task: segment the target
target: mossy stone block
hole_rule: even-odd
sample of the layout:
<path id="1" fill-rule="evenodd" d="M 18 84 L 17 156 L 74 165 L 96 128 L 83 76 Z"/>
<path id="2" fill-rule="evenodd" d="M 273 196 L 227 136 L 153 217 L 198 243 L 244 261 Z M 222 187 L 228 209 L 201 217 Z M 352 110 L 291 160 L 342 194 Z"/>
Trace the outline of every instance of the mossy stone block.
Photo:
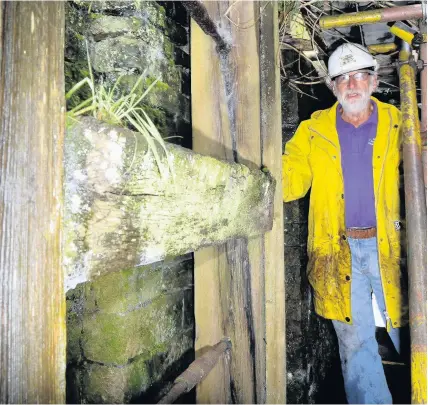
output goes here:
<path id="1" fill-rule="evenodd" d="M 98 18 L 93 18 L 90 24 L 89 29 L 90 33 L 93 35 L 95 42 L 106 38 L 110 36 L 116 36 L 134 32 L 136 32 L 141 28 L 142 24 L 141 20 L 135 17 L 124 17 L 112 16 L 100 14 L 93 14 L 93 16 L 98 16 Z"/>
<path id="2" fill-rule="evenodd" d="M 78 377 L 76 380 L 81 386 L 79 390 L 82 403 L 146 403 L 149 398 L 149 403 L 157 402 L 167 389 L 171 387 L 173 381 L 188 363 L 177 368 L 177 360 L 181 359 L 184 354 L 189 352 L 192 346 L 192 339 L 184 334 L 170 345 L 165 352 L 158 353 L 149 358 L 142 356 L 123 366 L 116 366 L 92 363 L 87 362 L 82 369 L 77 372 Z M 149 388 L 153 389 L 156 385 L 156 391 L 148 394 Z M 168 377 L 161 382 L 164 376 Z M 186 363 L 191 359 L 186 358 Z"/>
<path id="3" fill-rule="evenodd" d="M 136 396 L 150 384 L 150 377 L 145 363 L 145 359 L 141 359 L 140 361 L 123 367 L 117 367 L 94 364 L 87 364 L 84 370 L 81 371 L 83 384 L 82 389 L 82 395 L 86 403 L 119 403 L 117 404 L 129 403 L 132 396 Z M 140 383 L 137 391 L 134 384 L 130 384 L 130 377 L 133 368 L 138 368 L 138 373 L 133 373 L 138 375 L 138 379 Z M 131 392 L 133 387 L 136 392 Z"/>
<path id="4" fill-rule="evenodd" d="M 82 332 L 83 306 L 84 306 L 83 291 L 83 285 L 80 285 L 76 288 L 68 292 L 66 296 L 66 316 L 67 338 L 67 363 L 77 363 L 82 360 L 80 345 L 80 339 Z"/>
<path id="5" fill-rule="evenodd" d="M 143 56 L 144 52 L 144 48 L 139 40 L 135 38 L 122 36 L 117 38 L 110 38 L 97 42 L 93 46 L 93 54 L 92 58 L 94 70 L 98 72 L 109 72 L 123 69 L 144 68 L 144 61 Z"/>
<path id="6" fill-rule="evenodd" d="M 118 1 L 112 0 L 99 0 L 95 1 L 87 0 L 73 0 L 77 5 L 89 11 L 95 12 L 108 11 L 113 11 L 118 12 L 122 11 L 135 9 L 136 0 L 122 0 Z"/>
<path id="7" fill-rule="evenodd" d="M 136 308 L 143 307 L 149 303 L 155 298 L 164 292 L 162 285 L 162 271 L 152 266 L 146 266 L 114 273 L 110 273 L 99 277 L 92 282 L 85 284 L 85 299 L 86 303 L 85 310 L 86 314 L 90 314 L 96 312 L 115 314 L 120 314 L 129 312 Z"/>
<path id="8" fill-rule="evenodd" d="M 135 6 L 139 17 L 145 24 L 150 23 L 160 28 L 165 28 L 165 24 L 166 14 L 164 7 L 160 6 L 157 2 L 151 1 L 135 1 Z"/>
<path id="9" fill-rule="evenodd" d="M 84 356 L 90 360 L 103 363 L 119 365 L 127 364 L 129 360 L 141 355 L 148 358 L 156 353 L 165 351 L 169 342 L 178 337 L 182 321 L 181 307 L 183 294 L 180 292 L 175 294 L 158 296 L 144 307 L 125 313 L 114 314 L 101 312 L 85 315 L 83 321 L 83 334 L 81 339 Z"/>
<path id="10" fill-rule="evenodd" d="M 87 315 L 99 312 L 108 313 L 126 313 L 136 309 L 141 308 L 149 304 L 153 299 L 162 294 L 167 294 L 171 291 L 186 290 L 191 290 L 193 286 L 193 263 L 189 254 L 166 262 L 159 262 L 118 272 L 109 273 L 99 277 L 93 281 L 81 285 L 85 293 L 85 306 L 84 311 Z"/>
<path id="11" fill-rule="evenodd" d="M 69 312 L 68 308 L 67 309 L 67 317 L 66 321 L 67 327 L 67 363 L 78 362 L 82 359 L 81 355 L 80 346 L 80 339 L 82 331 L 82 325 L 81 320 L 78 315 L 72 312 Z M 69 303 L 67 301 L 67 307 L 69 306 Z"/>

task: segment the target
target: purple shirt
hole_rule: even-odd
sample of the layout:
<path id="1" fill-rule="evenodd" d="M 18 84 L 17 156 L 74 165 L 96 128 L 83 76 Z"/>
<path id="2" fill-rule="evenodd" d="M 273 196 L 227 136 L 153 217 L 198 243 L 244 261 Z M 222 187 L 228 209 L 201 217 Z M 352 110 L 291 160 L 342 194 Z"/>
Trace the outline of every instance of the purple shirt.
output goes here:
<path id="1" fill-rule="evenodd" d="M 372 158 L 374 141 L 376 137 L 378 118 L 377 104 L 372 101 L 373 109 L 369 119 L 357 128 L 343 120 L 340 113 L 340 104 L 338 105 L 336 113 L 336 124 L 341 150 L 341 160 L 344 183 L 345 213 L 345 222 L 347 228 L 356 227 L 376 227 L 376 219 L 374 195 Z"/>

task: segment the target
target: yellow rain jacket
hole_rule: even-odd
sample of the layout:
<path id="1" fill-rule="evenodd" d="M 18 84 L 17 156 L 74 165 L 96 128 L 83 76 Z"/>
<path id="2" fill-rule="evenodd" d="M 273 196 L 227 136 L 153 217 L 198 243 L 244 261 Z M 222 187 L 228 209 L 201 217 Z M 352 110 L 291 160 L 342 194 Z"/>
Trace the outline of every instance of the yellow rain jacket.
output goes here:
<path id="1" fill-rule="evenodd" d="M 314 291 L 315 310 L 320 315 L 326 318 L 352 323 L 351 301 L 351 286 L 352 278 L 350 249 L 347 241 L 345 223 L 344 182 L 342 173 L 340 144 L 336 127 L 337 102 L 331 108 L 313 113 L 310 119 L 302 122 L 292 139 L 286 144 L 282 162 L 283 180 L 283 200 L 287 202 L 303 197 L 311 187 L 308 227 L 308 277 Z M 398 327 L 403 324 L 400 279 L 400 233 L 398 225 L 400 208 L 399 189 L 399 171 L 401 136 L 400 137 L 401 115 L 398 109 L 389 104 L 383 103 L 372 97 L 378 108 L 378 122 L 377 133 L 373 148 L 373 174 L 380 272 L 385 296 L 386 309 L 390 319 L 388 326 Z"/>

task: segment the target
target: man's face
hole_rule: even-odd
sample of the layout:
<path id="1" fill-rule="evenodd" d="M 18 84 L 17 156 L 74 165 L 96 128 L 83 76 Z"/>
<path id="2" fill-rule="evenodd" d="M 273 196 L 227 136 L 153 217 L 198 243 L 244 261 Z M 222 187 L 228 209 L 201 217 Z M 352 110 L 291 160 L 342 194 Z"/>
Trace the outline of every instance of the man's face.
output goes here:
<path id="1" fill-rule="evenodd" d="M 346 113 L 356 114 L 362 112 L 368 107 L 370 101 L 370 97 L 377 85 L 377 79 L 373 71 L 361 70 L 359 71 L 355 71 L 339 76 L 334 79 L 334 85 L 333 87 L 334 93 Z"/>

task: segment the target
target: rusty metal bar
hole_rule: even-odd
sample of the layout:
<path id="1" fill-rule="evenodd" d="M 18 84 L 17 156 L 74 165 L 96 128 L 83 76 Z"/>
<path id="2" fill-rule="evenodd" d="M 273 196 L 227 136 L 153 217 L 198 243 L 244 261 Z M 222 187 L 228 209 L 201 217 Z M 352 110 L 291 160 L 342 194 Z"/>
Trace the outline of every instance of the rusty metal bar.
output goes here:
<path id="1" fill-rule="evenodd" d="M 427 365 L 427 330 L 426 316 L 427 286 L 426 272 L 427 262 L 426 258 L 427 252 L 427 214 L 422 171 L 420 131 L 416 93 L 415 72 L 411 62 L 411 48 L 406 42 L 402 41 L 402 46 L 399 56 L 399 70 L 403 142 L 403 158 L 407 233 L 408 257 L 409 295 L 410 334 L 411 338 L 411 373 L 412 403 L 427 403 L 426 369 Z"/>
<path id="2" fill-rule="evenodd" d="M 418 19 L 423 17 L 423 10 L 421 4 L 412 5 L 367 11 L 329 16 L 323 16 L 319 22 L 321 28 L 326 29 L 341 27 L 345 27 L 362 24 L 371 24 L 381 22 L 398 21 L 412 19 Z"/>
<path id="3" fill-rule="evenodd" d="M 396 68 L 393 65 L 389 66 L 380 66 L 377 72 L 378 76 L 395 75 L 397 72 Z"/>
<path id="4" fill-rule="evenodd" d="M 200 357 L 191 363 L 189 367 L 174 381 L 174 384 L 170 391 L 157 403 L 161 404 L 172 404 L 179 397 L 183 394 L 188 392 L 205 378 L 214 367 L 222 355 L 231 349 L 231 343 L 229 339 L 224 339 L 211 348 Z"/>
<path id="5" fill-rule="evenodd" d="M 420 49 L 420 58 L 424 64 L 423 68 L 420 74 L 420 84 L 422 93 L 421 96 L 421 133 L 422 155 L 422 160 L 423 170 L 425 189 L 425 195 L 427 199 L 427 65 L 427 26 L 425 21 L 422 21 L 420 25 L 420 31 L 422 35 L 422 43 Z"/>
<path id="6" fill-rule="evenodd" d="M 396 50 L 397 49 L 397 45 L 394 43 L 385 43 L 381 44 L 376 44 L 368 45 L 368 47 L 367 47 L 370 53 L 375 54 L 382 53 L 380 54 L 391 52 Z"/>
<path id="7" fill-rule="evenodd" d="M 216 43 L 218 52 L 227 52 L 230 50 L 230 46 L 224 38 L 219 34 L 217 26 L 210 16 L 204 4 L 199 0 L 193 0 L 189 1 L 182 1 L 182 5 L 185 7 L 189 14 L 195 21 L 204 32 L 206 34 L 212 37 Z"/>

